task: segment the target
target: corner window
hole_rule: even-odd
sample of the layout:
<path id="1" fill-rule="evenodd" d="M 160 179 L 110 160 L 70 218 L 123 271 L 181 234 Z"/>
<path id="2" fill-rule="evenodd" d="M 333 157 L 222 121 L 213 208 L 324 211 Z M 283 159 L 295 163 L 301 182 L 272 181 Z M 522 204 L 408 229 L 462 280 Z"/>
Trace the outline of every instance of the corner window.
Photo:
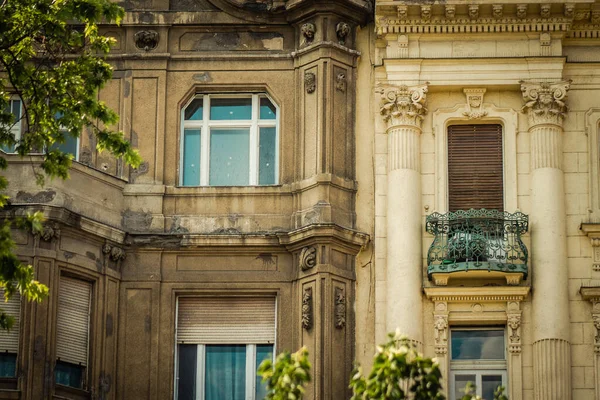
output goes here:
<path id="1" fill-rule="evenodd" d="M 10 129 L 12 135 L 17 142 L 21 139 L 22 127 L 22 104 L 20 99 L 11 99 L 8 104 L 7 109 L 5 109 L 5 113 L 11 113 L 14 117 L 13 124 Z M 5 144 L 0 147 L 3 152 L 8 153 L 16 153 L 16 144 L 8 145 Z"/>
<path id="2" fill-rule="evenodd" d="M 451 334 L 450 388 L 451 400 L 460 400 L 463 396 L 466 385 L 470 382 L 477 386 L 477 394 L 485 400 L 493 400 L 495 390 L 500 386 L 506 387 L 507 373 L 505 334 L 504 329 L 452 329 Z"/>
<path id="3" fill-rule="evenodd" d="M 14 317 L 14 323 L 12 328 L 8 331 L 0 330 L 0 378 L 12 378 L 16 377 L 17 365 L 17 355 L 19 344 L 20 312 L 21 308 L 21 299 L 19 293 L 15 293 L 8 302 L 4 302 L 4 289 L 0 287 L 0 309 L 9 316 Z"/>
<path id="4" fill-rule="evenodd" d="M 57 359 L 55 367 L 55 380 L 57 384 L 81 389 L 85 388 L 89 353 L 89 335 L 91 304 L 92 284 L 86 281 L 65 276 L 61 276 L 59 281 L 56 344 L 56 353 Z"/>
<path id="5" fill-rule="evenodd" d="M 178 302 L 176 339 L 177 339 L 175 386 L 175 400 L 260 400 L 266 397 L 266 388 L 257 374 L 258 367 L 263 360 L 273 358 L 275 335 L 275 299 L 271 297 L 223 297 L 215 298 L 193 297 L 179 297 Z"/>
<path id="6" fill-rule="evenodd" d="M 471 208 L 478 209 L 484 208 L 504 211 L 503 166 L 503 151 L 502 126 L 497 124 L 490 125 L 453 125 L 448 127 L 448 181 L 449 211 L 466 210 Z"/>
<path id="7" fill-rule="evenodd" d="M 250 94 L 246 95 L 203 95 L 194 97 L 182 110 L 182 135 L 180 161 L 180 182 L 182 186 L 230 186 L 269 185 L 276 184 L 278 180 L 278 107 L 264 94 Z"/>

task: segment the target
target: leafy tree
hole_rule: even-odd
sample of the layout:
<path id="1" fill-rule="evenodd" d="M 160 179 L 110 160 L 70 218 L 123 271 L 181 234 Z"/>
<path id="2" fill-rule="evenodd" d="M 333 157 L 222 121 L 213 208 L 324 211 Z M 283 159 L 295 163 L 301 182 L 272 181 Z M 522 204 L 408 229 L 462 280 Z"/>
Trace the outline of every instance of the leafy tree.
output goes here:
<path id="1" fill-rule="evenodd" d="M 258 372 L 267 384 L 268 393 L 266 399 L 273 400 L 301 400 L 304 393 L 304 384 L 310 381 L 310 364 L 308 360 L 308 350 L 303 346 L 300 350 L 292 354 L 285 352 L 278 355 L 274 364 L 269 360 L 263 361 L 258 368 Z"/>
<path id="2" fill-rule="evenodd" d="M 42 153 L 41 169 L 34 169 L 38 183 L 43 184 L 45 176 L 67 178 L 72 157 L 57 149 L 55 143 L 64 143 L 68 136 L 77 137 L 86 129 L 95 135 L 98 150 L 107 150 L 134 166 L 140 165 L 139 155 L 124 138 L 123 133 L 110 129 L 118 120 L 117 114 L 98 100 L 98 91 L 111 77 L 112 67 L 101 57 L 108 52 L 113 40 L 99 34 L 97 23 L 119 22 L 124 14 L 123 9 L 109 0 L 0 0 L 0 148 L 13 148 L 22 157 L 31 153 Z M 35 280 L 32 267 L 19 262 L 14 253 L 14 244 L 10 235 L 11 226 L 26 227 L 35 232 L 41 228 L 41 214 L 37 213 L 19 220 L 0 222 L 0 287 L 4 287 L 6 299 L 18 291 L 30 300 L 41 300 L 47 293 L 47 288 Z M 21 99 L 22 112 L 19 118 L 10 111 L 10 98 Z M 7 329 L 12 322 L 3 312 L 0 316 L 0 327 Z M 16 139 L 10 131 L 18 123 L 22 128 L 21 138 Z M 8 184 L 6 177 L 0 175 L 0 192 L 6 189 Z M 0 169 L 6 169 L 6 158 L 0 154 Z M 0 208 L 7 204 L 7 196 L 0 196 Z"/>

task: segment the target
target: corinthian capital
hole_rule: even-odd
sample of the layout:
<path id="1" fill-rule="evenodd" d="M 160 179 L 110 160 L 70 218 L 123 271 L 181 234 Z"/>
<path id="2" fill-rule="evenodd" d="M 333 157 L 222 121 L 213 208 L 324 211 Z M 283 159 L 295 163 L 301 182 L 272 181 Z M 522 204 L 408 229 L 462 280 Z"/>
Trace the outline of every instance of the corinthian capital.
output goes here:
<path id="1" fill-rule="evenodd" d="M 570 81 L 564 81 L 553 83 L 544 82 L 538 83 L 521 81 L 521 89 L 525 104 L 521 111 L 529 114 L 530 125 L 546 123 L 561 125 L 568 109 L 565 102 L 570 85 Z"/>
<path id="2" fill-rule="evenodd" d="M 426 95 L 428 91 L 427 84 L 416 86 L 395 86 L 383 88 L 378 91 L 381 95 L 381 104 L 380 113 L 383 117 L 384 121 L 388 122 L 388 126 L 407 125 L 412 125 L 420 128 L 422 120 L 427 112 L 426 103 Z"/>

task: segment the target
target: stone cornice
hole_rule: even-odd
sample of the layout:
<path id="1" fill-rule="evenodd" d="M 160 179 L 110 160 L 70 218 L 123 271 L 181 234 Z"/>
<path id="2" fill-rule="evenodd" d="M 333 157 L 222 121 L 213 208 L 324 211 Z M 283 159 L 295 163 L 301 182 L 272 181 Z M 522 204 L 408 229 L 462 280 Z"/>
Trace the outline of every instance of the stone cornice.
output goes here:
<path id="1" fill-rule="evenodd" d="M 377 92 L 381 94 L 381 104 L 380 113 L 389 127 L 403 125 L 414 126 L 420 128 L 424 116 L 427 112 L 426 104 L 426 100 L 428 89 L 428 83 L 415 86 L 389 86 L 377 88 Z"/>
<path id="2" fill-rule="evenodd" d="M 423 288 L 427 298 L 435 302 L 493 302 L 516 301 L 523 301 L 528 295 L 531 287 L 520 286 L 516 287 L 437 287 Z"/>

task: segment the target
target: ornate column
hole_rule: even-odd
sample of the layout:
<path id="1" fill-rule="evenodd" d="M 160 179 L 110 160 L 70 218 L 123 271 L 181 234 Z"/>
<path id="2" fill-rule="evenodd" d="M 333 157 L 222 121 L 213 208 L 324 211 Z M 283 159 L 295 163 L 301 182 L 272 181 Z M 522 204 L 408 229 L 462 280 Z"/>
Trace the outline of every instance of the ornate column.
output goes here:
<path id="1" fill-rule="evenodd" d="M 533 303 L 533 332 L 534 398 L 540 400 L 571 400 L 571 372 L 569 332 L 569 313 L 564 180 L 562 168 L 562 124 L 567 111 L 565 102 L 570 82 L 544 83 L 521 82 L 521 89 L 526 103 L 522 110 L 529 115 L 529 129 L 531 152 L 531 208 L 530 219 L 531 225 L 533 278 L 532 283 L 534 292 Z"/>
<path id="2" fill-rule="evenodd" d="M 425 106 L 426 102 L 427 85 L 409 87 L 390 87 L 382 90 L 382 105 L 380 112 L 387 124 L 388 143 L 387 216 L 387 276 L 386 327 L 389 332 L 398 329 L 420 345 L 423 341 L 422 322 L 422 255 L 421 250 L 422 244 L 420 162 L 420 144 L 421 124 L 427 110 Z"/>

